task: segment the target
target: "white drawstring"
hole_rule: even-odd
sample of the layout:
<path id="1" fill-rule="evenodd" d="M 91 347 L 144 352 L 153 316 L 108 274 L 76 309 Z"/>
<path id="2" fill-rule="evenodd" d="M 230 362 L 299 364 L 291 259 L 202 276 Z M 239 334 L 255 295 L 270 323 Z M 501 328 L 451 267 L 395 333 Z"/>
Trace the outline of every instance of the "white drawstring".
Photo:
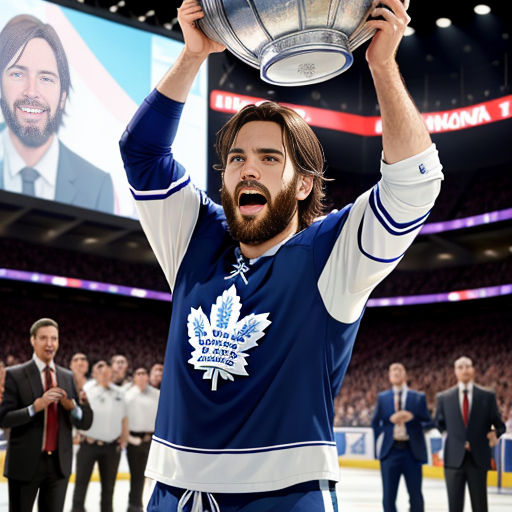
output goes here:
<path id="1" fill-rule="evenodd" d="M 211 493 L 205 493 L 208 499 L 211 510 L 203 509 L 202 500 L 202 492 L 198 491 L 186 490 L 181 497 L 179 501 L 178 506 L 177 512 L 184 512 L 184 507 L 189 501 L 193 495 L 192 507 L 190 512 L 221 512 L 220 508 L 215 499 Z"/>

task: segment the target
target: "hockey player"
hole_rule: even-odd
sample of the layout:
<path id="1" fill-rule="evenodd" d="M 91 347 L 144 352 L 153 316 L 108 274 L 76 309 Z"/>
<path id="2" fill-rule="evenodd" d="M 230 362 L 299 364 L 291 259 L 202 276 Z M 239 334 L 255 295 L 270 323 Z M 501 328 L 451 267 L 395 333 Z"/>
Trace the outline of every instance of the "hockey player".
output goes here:
<path id="1" fill-rule="evenodd" d="M 222 171 L 222 208 L 193 186 L 185 169 L 173 159 L 171 148 L 184 102 L 198 69 L 210 53 L 225 49 L 204 36 L 193 23 L 204 15 L 195 0 L 186 0 L 177 13 L 186 43 L 180 57 L 137 111 L 121 140 L 122 155 L 143 228 L 173 292 L 173 309 L 158 414 L 146 474 L 157 481 L 147 510 L 152 511 L 247 511 L 312 512 L 337 509 L 334 485 L 340 475 L 333 431 L 333 402 L 343 380 L 365 304 L 371 291 L 398 263 L 427 218 L 439 191 L 442 174 L 437 152 L 421 118 L 405 88 L 394 57 L 409 18 L 400 0 L 380 0 L 385 7 L 376 7 L 369 25 L 378 30 L 366 52 L 382 115 L 382 179 L 352 204 L 313 223 L 321 212 L 323 159 L 321 145 L 304 120 L 292 110 L 270 103 L 243 108 L 219 131 L 217 145 Z"/>

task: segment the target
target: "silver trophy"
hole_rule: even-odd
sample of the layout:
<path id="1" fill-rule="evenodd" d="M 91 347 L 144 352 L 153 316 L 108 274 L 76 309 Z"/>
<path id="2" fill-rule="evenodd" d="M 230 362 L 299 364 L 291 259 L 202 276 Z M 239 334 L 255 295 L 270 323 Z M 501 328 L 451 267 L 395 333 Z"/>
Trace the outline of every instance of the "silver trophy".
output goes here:
<path id="1" fill-rule="evenodd" d="M 199 27 L 209 38 L 221 43 L 244 62 L 260 70 L 261 79 L 272 84 L 284 86 L 297 86 L 322 82 L 340 74 L 348 69 L 353 61 L 353 51 L 376 33 L 365 24 L 372 10 L 372 0 L 200 0 L 205 15 L 198 23 Z M 410 0 L 402 0 L 407 10 Z"/>

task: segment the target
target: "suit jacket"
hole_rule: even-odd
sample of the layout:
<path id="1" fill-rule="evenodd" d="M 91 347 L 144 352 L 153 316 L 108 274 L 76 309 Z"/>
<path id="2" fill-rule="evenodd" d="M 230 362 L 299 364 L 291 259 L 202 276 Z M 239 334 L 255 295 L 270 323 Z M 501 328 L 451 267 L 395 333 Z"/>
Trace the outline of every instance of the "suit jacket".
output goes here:
<path id="1" fill-rule="evenodd" d="M 61 202 L 84 208 L 102 211 L 106 213 L 114 213 L 114 197 L 112 180 L 110 175 L 88 162 L 72 151 L 59 140 L 59 156 L 55 195 L 55 200 Z M 4 189 L 3 168 L 3 159 L 0 157 L 0 189 Z"/>
<path id="2" fill-rule="evenodd" d="M 426 401 L 425 394 L 411 389 L 407 389 L 405 405 L 404 410 L 410 411 L 413 415 L 413 419 L 405 424 L 407 433 L 409 437 L 409 445 L 414 456 L 419 462 L 426 463 L 428 459 L 426 446 L 423 429 L 433 428 L 434 426 L 426 405 Z M 393 436 L 394 424 L 388 419 L 395 413 L 394 396 L 393 390 L 388 390 L 383 392 L 379 393 L 376 411 L 372 420 L 372 426 L 376 442 L 381 434 L 383 435 L 382 444 L 379 452 L 377 455 L 380 460 L 384 459 L 391 449 L 394 441 Z"/>
<path id="3" fill-rule="evenodd" d="M 41 375 L 35 362 L 31 360 L 23 364 L 7 368 L 6 373 L 3 401 L 0 405 L 0 428 L 11 428 L 7 449 L 4 472 L 4 476 L 17 480 L 28 481 L 33 478 L 42 449 L 45 420 L 45 411 L 41 411 L 33 416 L 29 415 L 28 407 L 33 403 L 35 399 L 42 396 L 43 390 Z M 86 404 L 81 404 L 82 416 L 80 422 L 75 418 L 58 403 L 58 456 L 61 470 L 64 476 L 69 476 L 71 472 L 72 458 L 72 424 L 81 429 L 88 429 L 92 423 L 93 415 L 91 408 Z M 56 375 L 58 386 L 65 390 L 69 398 L 75 399 L 78 403 L 78 396 L 76 391 L 72 372 L 62 367 L 56 365 Z"/>
<path id="4" fill-rule="evenodd" d="M 437 399 L 435 422 L 438 429 L 442 432 L 447 432 L 444 453 L 444 466 L 459 468 L 463 463 L 465 452 L 465 442 L 469 441 L 474 462 L 483 469 L 490 470 L 491 452 L 487 435 L 493 425 L 498 437 L 506 431 L 506 427 L 501 418 L 498 410 L 495 393 L 473 384 L 473 394 L 467 429 L 464 424 L 459 398 L 458 386 L 453 387 L 438 394 Z"/>

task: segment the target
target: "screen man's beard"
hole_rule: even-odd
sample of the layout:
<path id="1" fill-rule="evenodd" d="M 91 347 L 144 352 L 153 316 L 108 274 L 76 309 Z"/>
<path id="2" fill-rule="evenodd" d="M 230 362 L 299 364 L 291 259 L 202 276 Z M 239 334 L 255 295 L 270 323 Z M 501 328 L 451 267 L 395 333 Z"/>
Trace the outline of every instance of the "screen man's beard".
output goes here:
<path id="1" fill-rule="evenodd" d="M 63 109 L 59 107 L 53 117 L 49 117 L 42 130 L 36 126 L 24 126 L 18 121 L 15 111 L 18 105 L 32 106 L 36 108 L 41 108 L 40 104 L 34 101 L 18 100 L 14 103 L 12 110 L 7 104 L 4 98 L 0 98 L 0 106 L 7 126 L 20 141 L 27 147 L 39 147 L 45 144 L 53 133 L 56 133 L 62 121 Z"/>

